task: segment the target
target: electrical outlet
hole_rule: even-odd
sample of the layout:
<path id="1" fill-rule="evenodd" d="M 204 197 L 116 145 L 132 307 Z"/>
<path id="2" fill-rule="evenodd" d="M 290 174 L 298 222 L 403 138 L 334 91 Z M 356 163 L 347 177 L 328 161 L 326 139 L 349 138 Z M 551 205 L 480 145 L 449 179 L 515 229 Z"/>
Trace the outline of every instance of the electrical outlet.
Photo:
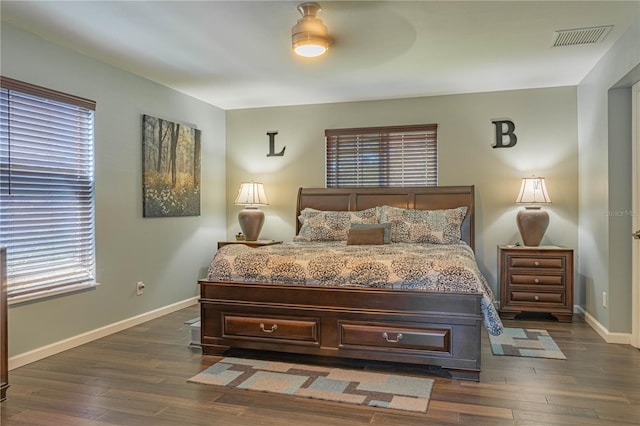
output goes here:
<path id="1" fill-rule="evenodd" d="M 141 295 L 143 294 L 145 285 L 142 281 L 138 282 L 137 281 L 136 288 L 136 295 L 140 296 Z"/>
<path id="2" fill-rule="evenodd" d="M 607 294 L 606 292 L 602 292 L 602 304 L 604 308 L 607 308 L 608 302 Z"/>

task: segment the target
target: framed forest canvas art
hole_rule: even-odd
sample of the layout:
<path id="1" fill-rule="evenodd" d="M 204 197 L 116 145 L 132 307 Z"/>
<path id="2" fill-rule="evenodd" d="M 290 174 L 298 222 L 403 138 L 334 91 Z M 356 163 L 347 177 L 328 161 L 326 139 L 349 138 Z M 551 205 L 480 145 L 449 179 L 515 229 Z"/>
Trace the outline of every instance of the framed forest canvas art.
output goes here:
<path id="1" fill-rule="evenodd" d="M 200 215 L 200 163 L 201 131 L 197 129 L 186 125 L 143 114 L 143 217 L 161 217 L 194 216 Z"/>

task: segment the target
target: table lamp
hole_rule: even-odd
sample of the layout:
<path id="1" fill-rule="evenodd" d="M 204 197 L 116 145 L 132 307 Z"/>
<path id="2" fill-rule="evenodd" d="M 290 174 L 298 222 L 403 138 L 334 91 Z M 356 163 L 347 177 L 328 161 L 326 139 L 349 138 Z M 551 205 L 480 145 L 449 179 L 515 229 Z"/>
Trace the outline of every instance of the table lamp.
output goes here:
<path id="1" fill-rule="evenodd" d="M 235 200 L 235 205 L 241 205 L 246 207 L 238 213 L 238 220 L 242 231 L 247 241 L 257 241 L 264 222 L 264 213 L 256 207 L 263 205 L 268 205 L 268 201 L 265 194 L 263 184 L 256 182 L 243 182 L 240 186 L 237 196 Z"/>
<path id="2" fill-rule="evenodd" d="M 549 217 L 547 212 L 541 209 L 541 204 L 552 203 L 547 191 L 544 177 L 535 177 L 523 178 L 522 181 L 520 192 L 515 202 L 521 204 L 527 204 L 524 210 L 520 210 L 517 215 L 517 225 L 525 246 L 539 246 L 547 228 L 549 223 Z"/>

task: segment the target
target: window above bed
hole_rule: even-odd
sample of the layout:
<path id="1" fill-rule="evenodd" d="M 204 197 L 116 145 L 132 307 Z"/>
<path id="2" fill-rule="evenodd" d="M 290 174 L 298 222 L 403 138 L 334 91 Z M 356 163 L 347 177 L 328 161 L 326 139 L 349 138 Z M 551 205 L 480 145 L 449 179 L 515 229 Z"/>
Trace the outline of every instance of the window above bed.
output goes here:
<path id="1" fill-rule="evenodd" d="M 352 187 L 413 186 L 438 186 L 437 155 L 437 124 L 340 129 L 325 129 L 326 145 L 326 184 L 327 188 Z"/>

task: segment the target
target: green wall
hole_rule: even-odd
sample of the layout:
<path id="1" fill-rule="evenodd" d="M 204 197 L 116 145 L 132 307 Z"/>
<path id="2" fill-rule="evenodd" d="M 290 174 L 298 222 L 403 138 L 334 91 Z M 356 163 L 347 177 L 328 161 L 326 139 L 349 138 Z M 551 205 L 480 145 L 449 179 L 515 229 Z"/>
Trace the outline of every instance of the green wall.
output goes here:
<path id="1" fill-rule="evenodd" d="M 96 168 L 95 177 L 97 279 L 100 284 L 96 289 L 28 303 L 11 305 L 9 309 L 9 357 L 54 343 L 197 296 L 197 279 L 203 276 L 207 265 L 215 250 L 215 241 L 225 238 L 226 228 L 225 205 L 225 150 L 224 111 L 160 85 L 49 43 L 35 36 L 12 27 L 3 22 L 1 32 L 1 75 L 95 100 L 97 104 L 95 115 L 95 140 Z M 195 217 L 146 219 L 142 217 L 142 165 L 141 125 L 143 113 L 197 126 L 202 132 L 202 175 L 201 216 Z M 134 284 L 140 280 L 146 283 L 144 294 L 136 297 Z"/>
<path id="2" fill-rule="evenodd" d="M 514 219 L 519 208 L 513 203 L 518 193 L 521 178 L 534 174 L 545 177 L 553 204 L 545 208 L 549 211 L 551 223 L 542 243 L 577 248 L 578 189 L 576 87 L 553 88 L 375 101 L 237 110 L 227 111 L 227 235 L 230 239 L 240 230 L 237 220 L 238 206 L 232 205 L 240 182 L 250 180 L 263 181 L 271 205 L 262 208 L 267 218 L 261 236 L 265 238 L 292 240 L 295 230 L 295 204 L 298 187 L 324 187 L 324 129 L 335 128 L 434 123 L 438 124 L 439 185 L 476 185 L 476 251 L 481 268 L 492 286 L 496 289 L 497 245 L 513 243 L 521 239 Z M 513 148 L 494 148 L 494 120 L 509 119 L 515 123 L 518 142 Z M 287 146 L 283 157 L 266 157 L 269 150 L 268 131 L 278 131 L 275 140 L 275 153 Z"/>
<path id="3" fill-rule="evenodd" d="M 637 8 L 638 20 L 616 43 L 589 73 L 578 86 L 580 194 L 579 240 L 580 260 L 578 267 L 579 278 L 578 283 L 585 293 L 585 305 L 589 320 L 607 332 L 628 333 L 632 330 L 631 320 L 632 298 L 631 265 L 631 216 L 623 213 L 631 211 L 631 86 L 640 79 L 640 2 Z M 609 302 L 606 308 L 603 303 L 602 292 L 608 293 Z"/>

